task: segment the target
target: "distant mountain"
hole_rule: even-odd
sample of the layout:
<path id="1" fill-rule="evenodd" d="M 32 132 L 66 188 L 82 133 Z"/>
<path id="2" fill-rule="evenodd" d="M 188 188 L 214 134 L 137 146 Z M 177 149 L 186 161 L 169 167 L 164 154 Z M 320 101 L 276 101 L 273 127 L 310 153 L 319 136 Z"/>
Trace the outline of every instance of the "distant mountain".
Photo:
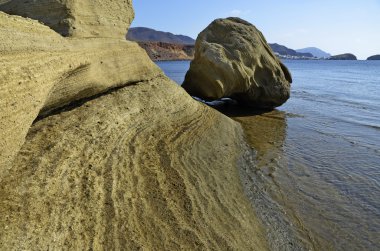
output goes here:
<path id="1" fill-rule="evenodd" d="M 304 57 L 309 58 L 313 58 L 313 55 L 310 53 L 300 53 L 292 49 L 288 48 L 285 46 L 275 43 L 271 44 L 269 44 L 272 49 L 275 53 L 277 53 L 282 56 L 300 57 L 300 58 Z"/>
<path id="2" fill-rule="evenodd" d="M 142 27 L 136 27 L 128 29 L 127 40 L 137 41 L 145 49 L 152 60 L 178 60 L 191 59 L 194 54 L 194 48 L 195 40 L 190 37 L 182 35 L 175 35 L 169 32 L 158 31 L 150 28 Z M 280 58 L 291 59 L 310 59 L 314 58 L 313 54 L 308 52 L 298 52 L 285 46 L 275 43 L 269 44 L 272 49 Z M 185 45 L 181 47 L 175 45 Z"/>
<path id="3" fill-rule="evenodd" d="M 314 47 L 308 47 L 306 48 L 296 50 L 297 52 L 302 53 L 309 53 L 313 55 L 314 57 L 321 58 L 328 58 L 332 55 L 318 48 Z"/>
<path id="4" fill-rule="evenodd" d="M 366 59 L 368 60 L 380 60 L 380 55 L 373 55 L 375 56 L 371 56 Z"/>
<path id="5" fill-rule="evenodd" d="M 344 54 L 343 54 L 332 56 L 328 59 L 332 60 L 357 60 L 357 57 L 354 55 L 350 53 L 346 53 Z"/>
<path id="6" fill-rule="evenodd" d="M 158 31 L 153 29 L 142 27 L 133 27 L 135 28 L 130 28 L 127 34 L 127 39 L 130 40 L 134 41 L 151 42 L 159 42 L 175 44 L 191 45 L 195 45 L 195 40 L 192 38 L 187 36 L 181 35 L 176 35 L 172 33 L 168 32 Z"/>
<path id="7" fill-rule="evenodd" d="M 138 43 L 147 53 L 150 58 L 154 61 L 162 61 L 185 60 L 192 60 L 194 56 L 195 50 L 194 45 L 187 45 L 170 43 L 158 42 L 143 42 L 139 41 Z"/>

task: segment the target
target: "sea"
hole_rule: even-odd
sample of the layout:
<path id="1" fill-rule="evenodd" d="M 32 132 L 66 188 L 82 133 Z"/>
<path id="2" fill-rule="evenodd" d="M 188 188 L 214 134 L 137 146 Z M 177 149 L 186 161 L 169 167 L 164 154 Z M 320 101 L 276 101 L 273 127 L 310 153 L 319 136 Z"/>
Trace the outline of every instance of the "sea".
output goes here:
<path id="1" fill-rule="evenodd" d="M 252 115 L 252 123 L 257 122 L 256 132 L 268 132 L 267 138 L 260 138 L 262 133 L 253 134 L 254 141 L 265 141 L 266 147 L 257 146 L 258 150 L 256 165 L 253 169 L 266 171 L 262 174 L 268 174 L 269 179 L 260 179 L 264 183 L 265 190 L 285 212 L 290 219 L 291 225 L 304 235 L 314 250 L 380 250 L 380 61 L 339 61 L 317 60 L 284 60 L 283 62 L 289 69 L 293 78 L 290 98 L 285 104 L 274 111 L 258 115 Z M 170 61 L 156 63 L 170 77 L 179 84 L 183 82 L 185 74 L 190 65 L 190 61 Z M 262 116 L 255 120 L 254 116 Z"/>

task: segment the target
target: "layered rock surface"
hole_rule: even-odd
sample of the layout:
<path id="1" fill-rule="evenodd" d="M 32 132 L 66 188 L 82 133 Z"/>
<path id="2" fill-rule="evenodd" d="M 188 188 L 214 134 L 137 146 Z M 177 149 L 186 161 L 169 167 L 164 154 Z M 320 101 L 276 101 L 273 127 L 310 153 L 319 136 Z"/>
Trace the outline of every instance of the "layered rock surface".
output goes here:
<path id="1" fill-rule="evenodd" d="M 208 100 L 214 100 L 226 97 L 231 97 L 244 104 L 254 107 L 273 107 L 282 105 L 289 98 L 292 79 L 289 71 L 276 57 L 260 31 L 253 25 L 239 18 L 228 18 L 226 19 L 218 19 L 213 22 L 203 31 L 199 35 L 196 41 L 195 56 L 187 73 L 183 86 L 189 94 Z"/>
<path id="2" fill-rule="evenodd" d="M 72 38 L 66 39 L 36 21 L 0 13 L 0 135 L 2 139 L 0 149 L 0 250 L 93 249 L 98 250 L 127 249 L 173 250 L 178 249 L 213 249 L 266 250 L 267 247 L 261 226 L 243 192 L 237 173 L 236 165 L 243 142 L 241 127 L 225 116 L 195 101 L 174 83 L 165 77 L 137 44 L 117 39 L 100 38 L 86 39 Z"/>
<path id="3" fill-rule="evenodd" d="M 115 1 L 107 0 L 41 0 L 37 1 L 33 0 L 10 0 L 0 5 L 0 10 L 10 14 L 23 16 L 38 20 L 50 27 L 57 32 L 64 36 L 85 37 L 93 37 L 124 38 L 128 28 L 134 17 L 134 12 L 132 6 L 132 0 Z"/>
<path id="4" fill-rule="evenodd" d="M 3 38 L 0 45 L 1 67 L 0 73 L 1 79 L 0 93 L 1 97 L 0 104 L 2 108 L 0 126 L 0 134 L 2 138 L 0 149 L 0 165 L 8 165 L 14 154 L 21 146 L 30 126 L 39 114 L 47 112 L 80 99 L 92 96 L 109 89 L 152 78 L 160 74 L 160 70 L 152 63 L 141 48 L 136 43 L 109 39 L 74 39 L 66 40 L 45 26 L 33 21 L 0 13 L 0 33 Z M 141 59 L 136 62 L 135 57 L 139 57 Z"/>
<path id="5" fill-rule="evenodd" d="M 241 189 L 234 164 L 237 160 L 241 134 L 239 127 L 224 116 L 188 98 L 180 88 L 163 76 L 153 80 L 118 90 L 89 101 L 74 109 L 45 118 L 34 123 L 28 134 L 26 142 L 20 150 L 10 171 L 4 178 L 0 187 L 0 213 L 4 216 L 0 220 L 0 226 L 3 230 L 0 235 L 1 248 L 27 249 L 31 247 L 38 249 L 117 249 L 128 250 L 141 248 L 150 250 L 201 249 L 266 249 L 259 225 Z"/>

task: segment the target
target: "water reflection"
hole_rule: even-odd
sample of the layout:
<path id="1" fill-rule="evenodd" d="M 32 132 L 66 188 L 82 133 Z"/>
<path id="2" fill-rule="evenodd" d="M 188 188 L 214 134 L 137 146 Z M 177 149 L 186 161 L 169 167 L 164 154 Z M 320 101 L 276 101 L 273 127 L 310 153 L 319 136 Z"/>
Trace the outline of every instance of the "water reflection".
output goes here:
<path id="1" fill-rule="evenodd" d="M 244 168 L 244 175 L 249 176 L 244 182 L 250 186 L 248 192 L 255 208 L 262 211 L 265 227 L 272 229 L 267 232 L 271 240 L 277 240 L 275 235 L 282 236 L 291 229 L 281 228 L 283 222 L 280 214 L 275 211 L 285 209 L 286 217 L 292 219 L 293 229 L 298 229 L 306 242 L 313 243 L 306 249 L 323 250 L 380 250 L 380 164 L 379 103 L 379 63 L 366 61 L 348 62 L 326 61 L 293 61 L 285 61 L 293 75 L 292 98 L 280 109 L 287 112 L 273 111 L 260 111 L 252 112 L 228 103 L 216 108 L 240 123 L 245 130 L 247 140 L 252 148 L 247 160 L 248 165 Z M 161 66 L 167 74 L 181 84 L 184 76 L 189 66 L 189 62 L 172 62 Z M 288 243 L 286 238 L 273 244 L 271 250 L 298 250 Z M 274 201 L 271 205 L 265 194 L 269 194 Z"/>
<path id="2" fill-rule="evenodd" d="M 259 110 L 253 111 L 249 109 L 235 105 L 226 104 L 217 107 L 218 110 L 241 124 L 244 130 L 247 142 L 252 149 L 245 155 L 245 159 L 241 165 L 243 167 L 241 171 L 241 177 L 247 194 L 258 216 L 266 227 L 268 242 L 272 250 L 304 250 L 315 249 L 308 232 L 301 228 L 292 210 L 288 210 L 286 199 L 282 186 L 278 180 L 279 177 L 284 175 L 286 169 L 285 153 L 284 146 L 287 138 L 288 120 L 288 113 L 277 110 L 267 111 Z"/>
<path id="3" fill-rule="evenodd" d="M 376 213 L 376 189 L 370 190 L 362 190 L 359 194 L 354 194 L 351 188 L 353 184 L 363 185 L 365 181 L 360 179 L 363 175 L 357 175 L 355 170 L 349 173 L 345 170 L 354 167 L 362 173 L 368 164 L 373 166 L 379 158 L 356 146 L 330 136 L 322 135 L 313 127 L 306 126 L 305 118 L 277 110 L 271 111 L 252 111 L 232 105 L 225 105 L 217 109 L 241 124 L 245 132 L 247 141 L 252 148 L 256 150 L 255 161 L 250 167 L 254 172 L 250 178 L 252 183 L 250 189 L 256 193 L 264 191 L 280 206 L 276 210 L 285 212 L 283 216 L 288 219 L 281 222 L 280 215 L 276 215 L 273 211 L 265 220 L 276 219 L 270 224 L 277 224 L 276 228 L 285 228 L 290 224 L 294 233 L 294 237 L 309 249 L 318 250 L 361 250 L 376 249 L 378 244 L 372 241 L 377 239 L 379 218 L 373 218 Z M 267 201 L 252 194 L 256 208 L 258 203 L 267 203 Z M 272 209 L 273 205 L 267 207 L 260 205 L 261 210 L 266 211 Z M 365 163 L 359 159 L 366 159 Z M 293 246 L 290 250 L 298 248 Z M 276 231 L 273 227 L 270 231 Z M 275 234 L 281 237 L 281 233 Z"/>
<path id="4" fill-rule="evenodd" d="M 247 141 L 251 147 L 257 151 L 257 167 L 263 170 L 266 174 L 271 175 L 275 172 L 276 165 L 283 155 L 283 146 L 286 139 L 287 123 L 286 112 L 276 110 L 270 111 L 250 111 L 247 109 L 233 107 L 229 107 L 222 112 L 241 124 L 245 132 Z"/>

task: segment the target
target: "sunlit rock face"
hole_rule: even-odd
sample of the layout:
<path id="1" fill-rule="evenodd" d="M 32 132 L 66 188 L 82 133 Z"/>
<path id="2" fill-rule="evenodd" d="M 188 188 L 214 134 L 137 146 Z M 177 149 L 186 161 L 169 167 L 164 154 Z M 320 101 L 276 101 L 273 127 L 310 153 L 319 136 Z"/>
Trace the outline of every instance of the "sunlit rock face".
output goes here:
<path id="1" fill-rule="evenodd" d="M 0 1 L 0 10 L 13 15 L 18 15 L 38 20 L 64 36 L 81 37 L 91 37 L 124 38 L 128 28 L 134 17 L 134 12 L 132 6 L 132 0 L 115 1 L 109 0 L 41 0 L 37 1 L 33 0 L 10 0 L 1 5 Z"/>
<path id="2" fill-rule="evenodd" d="M 94 6 L 87 1 L 6 1 L 15 7 L 14 12 L 35 14 L 39 21 L 0 12 L 0 245 L 0 250 L 221 250 L 268 250 L 262 227 L 243 192 L 236 166 L 244 145 L 242 130 L 239 125 L 224 115 L 194 100 L 179 86 L 167 78 L 138 45 L 121 37 L 121 26 L 115 25 L 115 30 L 106 30 L 109 17 L 120 17 L 123 12 L 132 13 L 132 9 L 118 10 L 130 1 L 93 1 Z M 63 27 L 58 20 L 64 24 L 72 15 L 74 24 L 69 23 L 67 33 L 57 31 Z M 99 20 L 93 18 L 93 13 L 99 13 Z M 40 22 L 58 21 L 49 23 L 50 28 Z"/>
<path id="3" fill-rule="evenodd" d="M 213 100 L 225 97 L 231 97 L 249 106 L 270 108 L 282 105 L 289 98 L 290 92 L 291 75 L 287 68 L 279 61 L 267 43 L 262 33 L 253 25 L 239 18 L 229 18 L 225 19 L 218 19 L 213 22 L 203 31 L 199 35 L 196 41 L 195 57 L 191 64 L 190 70 L 187 72 L 183 87 L 192 95 L 208 100 Z"/>

